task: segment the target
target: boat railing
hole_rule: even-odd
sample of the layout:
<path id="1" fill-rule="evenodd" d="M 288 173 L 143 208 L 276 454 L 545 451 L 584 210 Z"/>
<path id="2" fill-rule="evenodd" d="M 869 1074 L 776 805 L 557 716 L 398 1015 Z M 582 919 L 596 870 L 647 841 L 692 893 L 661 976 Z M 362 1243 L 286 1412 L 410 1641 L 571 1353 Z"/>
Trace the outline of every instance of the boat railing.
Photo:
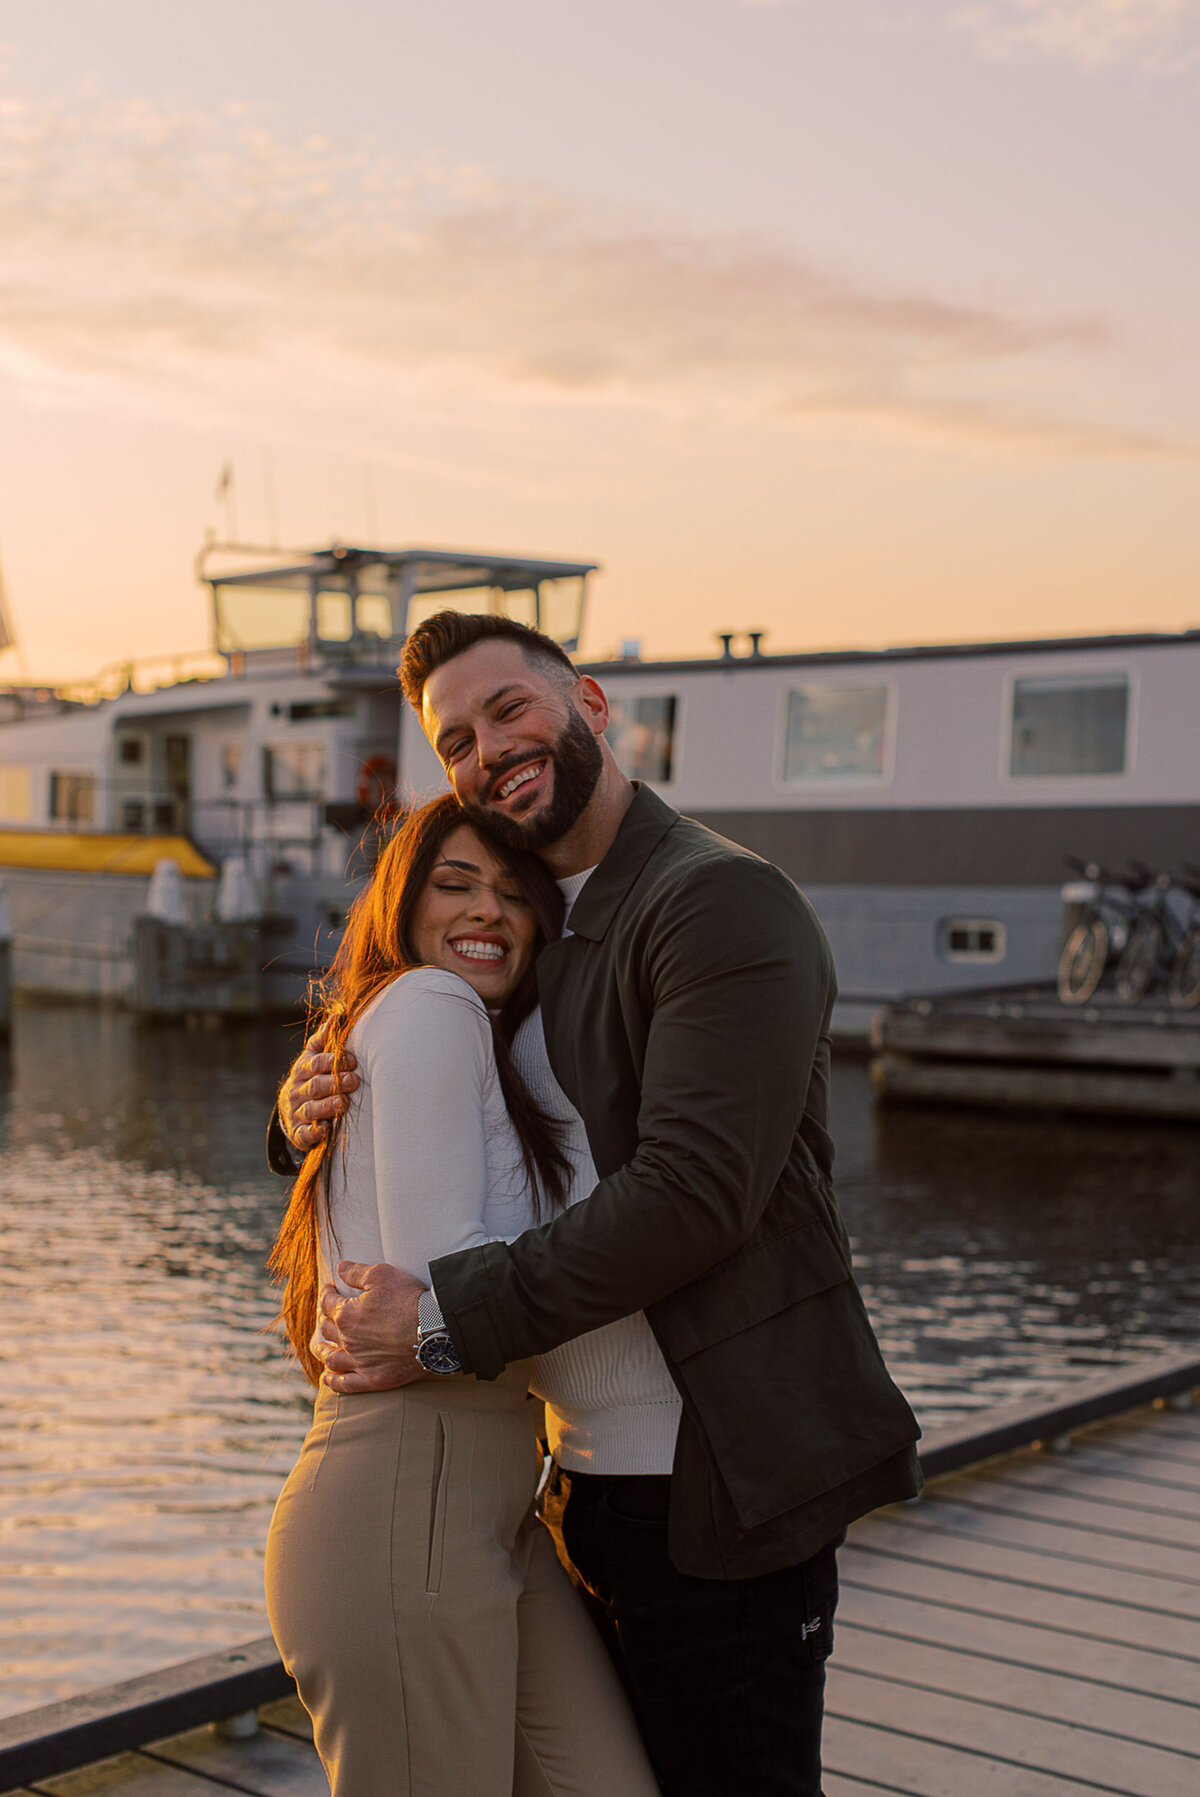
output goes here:
<path id="1" fill-rule="evenodd" d="M 107 664 L 92 676 L 60 682 L 8 686 L 4 690 L 12 699 L 26 701 L 32 706 L 57 702 L 66 705 L 89 705 L 118 698 L 128 692 L 148 693 L 165 687 L 220 678 L 228 671 L 225 659 L 211 651 L 190 651 L 129 659 Z"/>

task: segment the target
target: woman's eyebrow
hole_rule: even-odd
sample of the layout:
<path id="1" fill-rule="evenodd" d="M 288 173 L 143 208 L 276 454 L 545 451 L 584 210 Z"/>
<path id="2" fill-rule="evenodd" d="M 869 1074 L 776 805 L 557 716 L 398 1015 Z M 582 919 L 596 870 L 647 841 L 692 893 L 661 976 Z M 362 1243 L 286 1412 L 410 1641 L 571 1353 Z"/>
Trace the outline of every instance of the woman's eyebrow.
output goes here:
<path id="1" fill-rule="evenodd" d="M 474 874 L 479 874 L 481 870 L 477 865 L 463 860 L 444 858 L 435 865 L 439 867 L 447 867 Z"/>

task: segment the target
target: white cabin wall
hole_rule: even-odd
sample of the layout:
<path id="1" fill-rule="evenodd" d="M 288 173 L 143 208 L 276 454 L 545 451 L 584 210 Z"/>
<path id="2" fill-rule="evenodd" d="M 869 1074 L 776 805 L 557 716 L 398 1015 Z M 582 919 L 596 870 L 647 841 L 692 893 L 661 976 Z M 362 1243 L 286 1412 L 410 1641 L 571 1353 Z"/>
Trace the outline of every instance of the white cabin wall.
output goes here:
<path id="1" fill-rule="evenodd" d="M 107 772 L 106 752 L 107 724 L 103 709 L 54 713 L 0 726 L 0 766 L 29 769 L 29 814 L 27 818 L 5 817 L 0 822 L 6 828 L 43 828 L 50 825 L 50 777 L 53 772 L 91 774 L 96 781 L 96 817 L 92 825 L 75 827 L 104 828 L 104 790 Z"/>
<path id="2" fill-rule="evenodd" d="M 400 730 L 401 750 L 399 764 L 399 787 L 402 799 L 406 804 L 421 804 L 447 790 L 447 782 L 441 765 L 425 737 L 415 713 L 406 703 L 402 709 Z"/>
<path id="3" fill-rule="evenodd" d="M 871 661 L 792 664 L 714 663 L 706 668 L 658 673 L 652 664 L 596 670 L 609 694 L 633 697 L 675 693 L 679 702 L 674 778 L 660 790 L 678 809 L 688 810 L 855 810 L 1195 803 L 1200 797 L 1200 641 L 1190 644 L 955 656 Z M 1012 778 L 1008 771 L 1011 694 L 1015 679 L 1129 672 L 1131 689 L 1126 771 L 1119 775 Z M 854 686 L 886 684 L 892 688 L 891 754 L 883 779 L 785 782 L 780 778 L 787 692 L 804 683 Z"/>

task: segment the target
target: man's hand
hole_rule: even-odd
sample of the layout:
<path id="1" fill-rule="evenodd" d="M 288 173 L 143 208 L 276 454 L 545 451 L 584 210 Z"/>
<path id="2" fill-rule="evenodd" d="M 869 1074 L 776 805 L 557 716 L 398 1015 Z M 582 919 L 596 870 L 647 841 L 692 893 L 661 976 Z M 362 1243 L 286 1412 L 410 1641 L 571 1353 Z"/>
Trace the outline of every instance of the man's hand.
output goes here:
<path id="1" fill-rule="evenodd" d="M 339 1279 L 358 1289 L 355 1296 L 345 1297 L 333 1283 L 325 1285 L 321 1293 L 319 1328 L 332 1347 L 324 1352 L 325 1371 L 321 1383 L 337 1392 L 362 1393 L 392 1389 L 426 1376 L 413 1351 L 418 1329 L 418 1299 L 426 1287 L 416 1278 L 386 1263 L 369 1265 L 341 1261 L 337 1269 Z"/>
<path id="2" fill-rule="evenodd" d="M 278 1097 L 279 1119 L 285 1134 L 296 1150 L 305 1153 L 319 1145 L 330 1127 L 330 1120 L 347 1109 L 347 1096 L 360 1085 L 355 1056 L 348 1051 L 344 1057 L 339 1091 L 335 1089 L 332 1054 L 324 1052 L 328 1026 L 326 1022 L 309 1038 L 285 1080 Z"/>

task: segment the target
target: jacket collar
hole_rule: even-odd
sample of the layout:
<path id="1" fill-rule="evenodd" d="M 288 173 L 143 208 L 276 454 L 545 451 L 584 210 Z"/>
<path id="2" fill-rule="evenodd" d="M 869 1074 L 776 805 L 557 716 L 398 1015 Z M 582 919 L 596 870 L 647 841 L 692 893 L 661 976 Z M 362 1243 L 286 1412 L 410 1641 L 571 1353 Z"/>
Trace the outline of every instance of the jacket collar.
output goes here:
<path id="1" fill-rule="evenodd" d="M 586 882 L 570 913 L 569 928 L 571 933 L 595 941 L 603 937 L 620 905 L 655 847 L 678 820 L 678 814 L 646 785 L 635 783 L 635 794 L 610 848 Z"/>

